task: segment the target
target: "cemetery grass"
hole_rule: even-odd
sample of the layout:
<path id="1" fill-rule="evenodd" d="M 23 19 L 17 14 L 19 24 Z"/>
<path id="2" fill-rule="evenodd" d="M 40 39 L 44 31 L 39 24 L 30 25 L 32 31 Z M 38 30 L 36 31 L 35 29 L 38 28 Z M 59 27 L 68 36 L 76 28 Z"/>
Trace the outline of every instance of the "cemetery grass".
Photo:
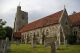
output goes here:
<path id="1" fill-rule="evenodd" d="M 13 44 L 12 43 L 11 48 L 8 52 L 9 53 L 50 53 L 50 46 L 45 48 L 43 45 L 37 45 L 37 47 L 36 48 L 32 48 L 30 44 L 25 45 L 27 44 L 23 44 L 15 45 L 17 44 Z M 80 53 L 80 45 L 69 45 L 67 46 L 61 45 L 60 48 L 57 49 L 57 53 Z"/>

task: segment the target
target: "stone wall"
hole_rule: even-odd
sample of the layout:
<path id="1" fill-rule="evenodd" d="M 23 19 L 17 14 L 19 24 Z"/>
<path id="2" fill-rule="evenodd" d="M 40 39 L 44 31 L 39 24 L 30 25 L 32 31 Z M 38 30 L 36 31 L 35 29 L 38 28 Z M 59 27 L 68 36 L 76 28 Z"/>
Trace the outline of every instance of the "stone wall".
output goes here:
<path id="1" fill-rule="evenodd" d="M 46 27 L 40 28 L 33 30 L 22 33 L 23 40 L 22 38 L 23 41 L 24 39 L 24 43 L 29 43 L 34 44 L 32 43 L 39 44 L 44 44 L 44 42 L 47 43 L 45 41 L 47 37 L 51 37 L 55 38 L 55 42 L 56 40 L 60 45 L 60 25 L 58 24 L 54 25 L 51 25 Z M 50 41 L 49 39 L 48 42 Z"/>

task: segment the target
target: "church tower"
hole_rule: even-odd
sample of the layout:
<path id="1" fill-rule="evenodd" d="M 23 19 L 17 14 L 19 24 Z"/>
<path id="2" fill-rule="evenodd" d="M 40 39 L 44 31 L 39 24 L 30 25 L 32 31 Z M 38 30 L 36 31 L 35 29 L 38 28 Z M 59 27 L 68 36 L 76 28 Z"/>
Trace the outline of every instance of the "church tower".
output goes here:
<path id="1" fill-rule="evenodd" d="M 14 27 L 14 32 L 18 32 L 20 29 L 22 27 L 26 24 L 28 24 L 28 12 L 25 12 L 21 10 L 21 6 L 19 6 L 21 5 L 17 6 L 17 10 L 15 18 Z"/>

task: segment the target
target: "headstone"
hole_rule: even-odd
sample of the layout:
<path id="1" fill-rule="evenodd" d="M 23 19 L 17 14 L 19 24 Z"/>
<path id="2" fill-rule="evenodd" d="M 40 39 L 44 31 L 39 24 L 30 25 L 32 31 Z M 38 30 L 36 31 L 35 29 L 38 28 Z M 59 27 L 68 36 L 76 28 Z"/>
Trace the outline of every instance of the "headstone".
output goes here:
<path id="1" fill-rule="evenodd" d="M 50 46 L 54 39 L 51 37 L 46 37 L 46 39 L 44 41 L 44 46 L 47 46 L 45 47 Z"/>
<path id="2" fill-rule="evenodd" d="M 54 40 L 51 44 L 51 53 L 56 53 L 56 48 Z"/>
<path id="3" fill-rule="evenodd" d="M 67 48 L 68 44 L 67 46 L 67 40 L 65 40 L 65 44 L 64 44 Z"/>
<path id="4" fill-rule="evenodd" d="M 55 42 L 53 38 L 54 37 L 47 37 L 45 40 L 45 46 L 48 47 L 46 46 L 51 46 L 51 53 L 56 53 L 56 47 Z"/>
<path id="5" fill-rule="evenodd" d="M 18 39 L 16 42 L 16 45 L 19 45 L 20 44 Z"/>
<path id="6" fill-rule="evenodd" d="M 44 41 L 44 46 L 47 47 L 51 45 L 49 44 L 53 41 L 49 39 L 51 38 L 46 38 Z"/>
<path id="7" fill-rule="evenodd" d="M 32 47 L 35 48 L 36 46 L 36 39 L 34 37 L 32 40 Z"/>
<path id="8" fill-rule="evenodd" d="M 7 53 L 7 51 L 9 47 L 8 43 L 9 45 L 9 39 L 7 37 L 6 40 L 0 40 L 0 53 Z"/>
<path id="9" fill-rule="evenodd" d="M 44 47 L 48 47 L 46 46 L 48 45 L 46 41 L 44 39 Z"/>
<path id="10" fill-rule="evenodd" d="M 0 53 L 2 53 L 2 40 L 0 40 Z"/>
<path id="11" fill-rule="evenodd" d="M 59 47 L 59 41 L 57 40 L 56 39 L 55 44 L 56 49 L 60 48 Z"/>
<path id="12" fill-rule="evenodd" d="M 6 40 L 1 40 L 0 51 L 0 53 L 3 53 L 4 52 L 3 48 L 4 50 L 4 41 Z"/>
<path id="13" fill-rule="evenodd" d="M 4 46 L 3 53 L 7 53 L 8 47 L 9 49 L 8 42 L 9 44 L 9 39 L 7 37 L 6 40 L 4 42 Z"/>

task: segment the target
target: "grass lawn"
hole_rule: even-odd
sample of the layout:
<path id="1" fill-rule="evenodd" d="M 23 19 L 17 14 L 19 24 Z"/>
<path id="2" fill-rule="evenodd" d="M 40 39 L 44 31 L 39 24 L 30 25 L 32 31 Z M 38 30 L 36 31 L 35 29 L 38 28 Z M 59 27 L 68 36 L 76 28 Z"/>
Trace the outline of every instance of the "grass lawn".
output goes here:
<path id="1" fill-rule="evenodd" d="M 13 44 L 12 43 L 11 48 L 8 53 L 50 53 L 50 47 L 46 47 L 46 48 L 42 45 L 37 45 L 37 47 L 36 48 L 32 48 L 31 45 L 27 44 L 28 45 L 24 44 L 16 45 L 17 44 Z M 80 53 L 80 45 L 69 45 L 66 47 L 62 45 L 57 51 L 57 53 Z"/>

